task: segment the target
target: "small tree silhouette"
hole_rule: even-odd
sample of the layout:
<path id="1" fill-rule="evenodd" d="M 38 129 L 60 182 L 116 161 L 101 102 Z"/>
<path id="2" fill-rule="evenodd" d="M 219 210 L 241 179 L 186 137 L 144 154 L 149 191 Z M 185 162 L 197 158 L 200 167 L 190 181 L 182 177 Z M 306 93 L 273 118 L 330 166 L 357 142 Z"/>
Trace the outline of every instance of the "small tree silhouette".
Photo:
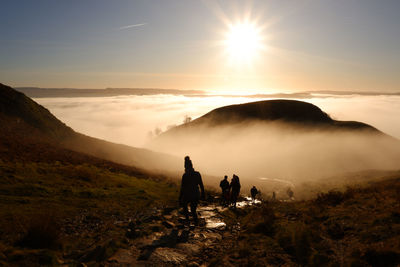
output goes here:
<path id="1" fill-rule="evenodd" d="M 156 127 L 154 131 L 154 135 L 157 136 L 162 133 L 162 130 L 158 127 Z"/>
<path id="2" fill-rule="evenodd" d="M 183 124 L 186 124 L 192 121 L 192 118 L 190 116 L 186 115 L 185 116 L 183 122 Z"/>

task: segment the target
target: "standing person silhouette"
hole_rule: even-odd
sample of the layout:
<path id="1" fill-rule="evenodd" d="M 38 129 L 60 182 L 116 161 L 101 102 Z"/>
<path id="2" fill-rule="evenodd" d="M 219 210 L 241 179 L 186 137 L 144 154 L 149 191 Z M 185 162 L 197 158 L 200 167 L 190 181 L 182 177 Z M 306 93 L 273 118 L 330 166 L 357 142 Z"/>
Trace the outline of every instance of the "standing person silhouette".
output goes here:
<path id="1" fill-rule="evenodd" d="M 251 191 L 251 194 L 252 202 L 255 202 L 256 196 L 259 192 L 255 186 L 253 186 L 250 191 Z"/>
<path id="2" fill-rule="evenodd" d="M 230 186 L 231 192 L 231 203 L 234 208 L 236 208 L 236 204 L 240 191 L 241 186 L 240 183 L 239 178 L 237 175 L 233 174 L 233 176 L 229 188 Z"/>
<path id="3" fill-rule="evenodd" d="M 221 180 L 220 185 L 220 187 L 222 191 L 222 205 L 224 206 L 228 205 L 229 193 L 229 183 L 227 179 L 228 178 L 227 175 L 225 175 L 223 180 Z"/>
<path id="4" fill-rule="evenodd" d="M 190 210 L 196 225 L 198 224 L 198 218 L 196 210 L 200 197 L 204 200 L 205 196 L 204 188 L 202 180 L 200 173 L 194 170 L 192 162 L 187 155 L 184 160 L 185 173 L 183 174 L 182 179 L 180 192 L 179 199 L 180 204 L 183 206 L 185 216 L 187 221 L 189 221 L 188 203 L 190 206 Z M 200 196 L 199 186 L 201 191 L 201 195 Z"/>

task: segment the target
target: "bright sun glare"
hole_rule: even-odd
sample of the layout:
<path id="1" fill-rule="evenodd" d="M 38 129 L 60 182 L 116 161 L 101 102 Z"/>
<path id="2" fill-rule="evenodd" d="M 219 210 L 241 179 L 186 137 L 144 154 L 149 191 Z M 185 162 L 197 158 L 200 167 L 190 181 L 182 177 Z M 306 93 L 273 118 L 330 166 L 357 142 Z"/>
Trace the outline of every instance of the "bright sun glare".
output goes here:
<path id="1" fill-rule="evenodd" d="M 234 25 L 230 25 L 225 41 L 226 51 L 230 59 L 236 63 L 249 63 L 253 61 L 259 55 L 262 48 L 262 38 L 260 29 L 255 26 L 257 25 L 247 22 L 243 23 L 239 23 Z"/>

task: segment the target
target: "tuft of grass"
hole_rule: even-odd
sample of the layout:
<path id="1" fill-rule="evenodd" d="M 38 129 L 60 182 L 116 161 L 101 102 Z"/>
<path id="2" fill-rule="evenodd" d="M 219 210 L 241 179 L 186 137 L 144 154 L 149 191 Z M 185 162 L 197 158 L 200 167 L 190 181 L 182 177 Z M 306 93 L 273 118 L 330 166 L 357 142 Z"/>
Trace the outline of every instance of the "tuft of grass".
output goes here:
<path id="1" fill-rule="evenodd" d="M 249 228 L 249 232 L 255 233 L 259 233 L 263 234 L 267 236 L 272 236 L 275 232 L 275 221 L 276 217 L 272 208 L 270 205 L 264 205 L 259 211 L 255 212 L 253 212 L 253 216 L 250 216 L 254 219 L 256 219 L 256 222 L 252 221 L 252 222 Z"/>
<path id="2" fill-rule="evenodd" d="M 316 262 L 322 259 L 322 255 L 313 255 L 313 245 L 319 242 L 319 238 L 317 234 L 308 226 L 303 223 L 293 223 L 285 227 L 281 227 L 275 236 L 275 238 L 284 251 L 288 254 L 298 263 L 302 265 L 307 265 L 309 261 Z M 311 260 L 311 255 L 313 257 Z"/>
<path id="3" fill-rule="evenodd" d="M 59 224 L 55 217 L 48 214 L 37 214 L 30 218 L 26 226 L 26 230 L 21 239 L 17 241 L 16 245 L 36 249 L 54 249 L 60 247 L 60 231 Z"/>
<path id="4" fill-rule="evenodd" d="M 369 249 L 365 254 L 363 257 L 371 266 L 382 267 L 384 267 L 399 266 L 400 262 L 400 253 L 394 251 L 388 250 L 379 250 Z"/>
<path id="5" fill-rule="evenodd" d="M 344 193 L 336 190 L 330 190 L 329 192 L 325 193 L 319 193 L 315 201 L 317 204 L 321 205 L 336 206 L 342 203 L 345 199 Z"/>
<path id="6" fill-rule="evenodd" d="M 296 261 L 300 263 L 302 265 L 306 265 L 308 262 L 312 252 L 311 243 L 312 245 L 311 238 L 311 230 L 307 227 L 303 225 L 298 226 L 295 231 L 292 240 L 294 248 L 294 255 L 296 259 Z"/>

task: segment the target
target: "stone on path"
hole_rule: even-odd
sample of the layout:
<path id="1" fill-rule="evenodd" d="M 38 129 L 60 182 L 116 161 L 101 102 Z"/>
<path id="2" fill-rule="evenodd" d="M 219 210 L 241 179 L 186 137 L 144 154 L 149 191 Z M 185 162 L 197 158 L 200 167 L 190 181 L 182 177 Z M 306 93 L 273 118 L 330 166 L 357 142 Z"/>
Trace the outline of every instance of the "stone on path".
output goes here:
<path id="1" fill-rule="evenodd" d="M 175 226 L 175 224 L 173 222 L 169 221 L 163 221 L 162 223 L 165 227 L 171 229 L 169 228 L 174 228 Z"/>
<path id="2" fill-rule="evenodd" d="M 149 259 L 150 261 L 155 262 L 160 262 L 165 264 L 166 263 L 176 265 L 183 265 L 186 261 L 186 255 L 183 254 L 178 250 L 172 248 L 160 247 L 156 249 L 155 249 L 151 255 Z"/>

